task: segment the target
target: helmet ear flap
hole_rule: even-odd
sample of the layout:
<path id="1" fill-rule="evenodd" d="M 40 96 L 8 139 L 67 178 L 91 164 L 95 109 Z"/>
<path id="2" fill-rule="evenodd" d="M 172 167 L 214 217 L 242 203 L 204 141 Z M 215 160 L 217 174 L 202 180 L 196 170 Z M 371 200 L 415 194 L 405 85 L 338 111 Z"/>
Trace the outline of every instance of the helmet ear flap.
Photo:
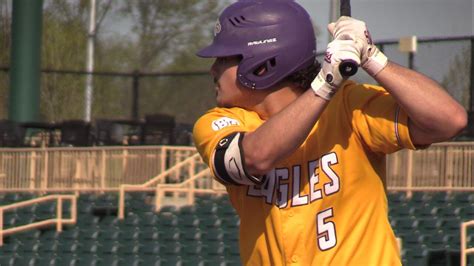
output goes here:
<path id="1" fill-rule="evenodd" d="M 252 73 L 256 76 L 261 77 L 263 76 L 270 71 L 276 66 L 276 58 L 274 57 L 272 58 L 265 61 L 267 62 L 265 62 L 256 68 L 255 69 Z"/>
<path id="2" fill-rule="evenodd" d="M 250 64 L 250 60 L 243 64 L 241 63 L 238 70 L 239 75 L 238 76 L 239 81 L 245 86 L 252 89 L 255 89 L 255 83 L 265 84 L 269 85 L 261 86 L 265 88 L 269 87 L 274 84 L 269 84 L 268 83 L 273 80 L 272 76 L 273 77 L 278 69 L 276 68 L 277 64 L 277 60 L 275 56 L 273 56 L 264 60 L 260 62 L 253 62 L 253 64 Z"/>

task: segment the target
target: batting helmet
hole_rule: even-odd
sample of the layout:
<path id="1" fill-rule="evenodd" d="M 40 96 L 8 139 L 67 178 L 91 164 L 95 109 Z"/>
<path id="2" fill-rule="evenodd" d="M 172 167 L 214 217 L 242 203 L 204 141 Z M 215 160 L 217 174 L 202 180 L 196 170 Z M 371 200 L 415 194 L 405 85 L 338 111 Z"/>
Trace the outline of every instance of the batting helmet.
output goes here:
<path id="1" fill-rule="evenodd" d="M 248 88 L 257 89 L 267 89 L 292 74 L 314 64 L 316 51 L 316 40 L 311 20 L 307 11 L 293 0 L 239 0 L 223 10 L 215 25 L 213 43 L 199 51 L 197 55 L 204 58 L 213 57 L 242 56 L 237 72 L 239 82 Z M 263 66 L 266 70 L 263 74 L 259 71 Z"/>

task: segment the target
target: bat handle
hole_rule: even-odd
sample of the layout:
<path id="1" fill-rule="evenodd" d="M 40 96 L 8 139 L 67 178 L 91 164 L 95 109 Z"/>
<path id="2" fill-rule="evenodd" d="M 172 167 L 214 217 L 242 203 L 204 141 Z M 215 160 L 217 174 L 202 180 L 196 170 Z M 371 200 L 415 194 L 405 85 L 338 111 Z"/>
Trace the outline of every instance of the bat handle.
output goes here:
<path id="1" fill-rule="evenodd" d="M 339 70 L 340 74 L 344 77 L 348 77 L 352 76 L 356 74 L 358 70 L 358 64 L 354 60 L 348 59 L 346 60 L 342 60 L 339 66 Z"/>
<path id="2" fill-rule="evenodd" d="M 344 77 L 347 77 L 355 75 L 358 70 L 358 63 L 353 60 L 342 60 L 342 61 L 339 66 L 339 70 L 340 74 Z M 350 17 L 351 15 L 351 9 L 350 0 L 340 0 L 340 15 L 342 16 L 346 16 Z"/>

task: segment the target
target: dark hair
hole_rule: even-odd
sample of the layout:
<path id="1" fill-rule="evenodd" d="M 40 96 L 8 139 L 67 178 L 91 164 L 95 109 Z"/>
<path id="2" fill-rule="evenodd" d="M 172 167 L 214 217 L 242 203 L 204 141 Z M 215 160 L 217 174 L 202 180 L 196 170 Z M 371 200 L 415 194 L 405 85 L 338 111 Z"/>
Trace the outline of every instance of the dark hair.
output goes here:
<path id="1" fill-rule="evenodd" d="M 310 66 L 306 68 L 296 72 L 288 76 L 285 80 L 296 83 L 302 88 L 306 90 L 310 88 L 312 82 L 319 72 L 321 68 L 321 64 L 316 60 L 313 62 L 315 63 Z"/>

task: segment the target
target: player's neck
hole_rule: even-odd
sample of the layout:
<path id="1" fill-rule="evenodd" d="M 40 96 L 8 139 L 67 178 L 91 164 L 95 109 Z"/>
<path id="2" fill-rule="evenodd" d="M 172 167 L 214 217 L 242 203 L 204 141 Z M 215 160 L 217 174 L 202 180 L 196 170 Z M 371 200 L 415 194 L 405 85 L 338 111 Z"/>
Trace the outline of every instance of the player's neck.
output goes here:
<path id="1" fill-rule="evenodd" d="M 277 89 L 269 91 L 269 93 L 265 95 L 262 100 L 258 103 L 252 108 L 262 119 L 266 120 L 279 112 L 299 97 L 304 91 L 300 88 L 292 86 L 284 86 L 284 87 Z"/>

